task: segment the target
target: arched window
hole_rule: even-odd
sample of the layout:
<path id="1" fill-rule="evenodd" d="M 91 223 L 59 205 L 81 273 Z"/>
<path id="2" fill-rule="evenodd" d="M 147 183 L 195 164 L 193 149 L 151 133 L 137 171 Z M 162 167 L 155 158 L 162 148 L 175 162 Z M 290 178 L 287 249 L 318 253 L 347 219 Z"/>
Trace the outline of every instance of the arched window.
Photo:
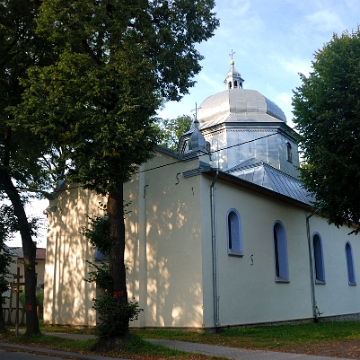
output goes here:
<path id="1" fill-rule="evenodd" d="M 325 275 L 324 264 L 322 247 L 322 243 L 321 238 L 319 234 L 314 234 L 313 239 L 313 248 L 314 260 L 314 264 L 315 270 L 314 268 L 315 276 L 315 282 L 318 284 L 325 284 Z"/>
<path id="2" fill-rule="evenodd" d="M 346 259 L 347 265 L 348 277 L 348 281 L 349 285 L 356 285 L 356 281 L 355 274 L 353 257 L 352 248 L 350 242 L 347 242 L 345 246 Z"/>
<path id="3" fill-rule="evenodd" d="M 107 256 L 105 255 L 96 247 L 95 250 L 94 258 L 96 262 L 103 262 L 108 260 Z"/>
<path id="4" fill-rule="evenodd" d="M 289 276 L 288 263 L 287 246 L 287 242 L 285 230 L 283 226 L 280 222 L 276 222 L 273 229 L 274 248 L 275 258 L 275 273 L 277 282 L 290 282 Z"/>
<path id="5" fill-rule="evenodd" d="M 287 143 L 287 160 L 292 163 L 292 148 L 290 143 L 288 141 Z"/>
<path id="6" fill-rule="evenodd" d="M 236 79 L 234 82 L 234 88 L 237 88 L 238 87 L 238 83 Z"/>
<path id="7" fill-rule="evenodd" d="M 234 255 L 241 256 L 243 255 L 242 248 L 241 224 L 241 219 L 239 214 L 236 209 L 230 209 L 227 214 L 227 229 L 228 251 L 228 255 Z"/>
<path id="8" fill-rule="evenodd" d="M 233 82 L 229 81 L 228 86 L 229 89 L 232 89 L 232 83 Z"/>

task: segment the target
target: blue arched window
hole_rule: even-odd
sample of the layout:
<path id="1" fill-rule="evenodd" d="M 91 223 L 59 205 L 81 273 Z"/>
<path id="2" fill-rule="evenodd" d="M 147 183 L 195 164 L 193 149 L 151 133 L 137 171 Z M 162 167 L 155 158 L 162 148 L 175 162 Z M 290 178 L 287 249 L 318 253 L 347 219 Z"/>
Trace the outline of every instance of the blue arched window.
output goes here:
<path id="1" fill-rule="evenodd" d="M 230 209 L 227 214 L 227 229 L 228 251 L 228 255 L 235 255 L 242 256 L 243 254 L 242 248 L 241 221 L 240 215 L 236 209 Z"/>
<path id="2" fill-rule="evenodd" d="M 345 246 L 346 259 L 347 265 L 348 277 L 348 281 L 349 285 L 356 285 L 355 271 L 354 266 L 353 256 L 352 249 L 350 242 L 347 242 Z"/>
<path id="3" fill-rule="evenodd" d="M 273 228 L 274 249 L 275 261 L 275 269 L 276 281 L 281 282 L 290 282 L 289 276 L 288 261 L 287 246 L 287 242 L 285 230 L 283 226 L 280 222 L 276 222 Z"/>
<path id="4" fill-rule="evenodd" d="M 323 256 L 322 243 L 320 235 L 316 233 L 316 234 L 313 235 L 313 248 L 314 262 L 315 282 L 318 284 L 325 284 L 326 281 L 325 278 L 324 261 Z"/>
<path id="5" fill-rule="evenodd" d="M 290 143 L 288 141 L 286 145 L 287 147 L 287 160 L 292 163 L 292 147 Z"/>

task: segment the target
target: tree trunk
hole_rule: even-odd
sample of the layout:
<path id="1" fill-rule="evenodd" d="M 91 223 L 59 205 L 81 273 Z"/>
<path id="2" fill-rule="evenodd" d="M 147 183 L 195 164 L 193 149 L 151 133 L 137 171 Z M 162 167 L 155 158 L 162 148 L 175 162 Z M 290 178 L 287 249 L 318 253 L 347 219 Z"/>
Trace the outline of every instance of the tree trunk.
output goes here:
<path id="1" fill-rule="evenodd" d="M 22 241 L 24 257 L 25 290 L 26 316 L 26 330 L 25 335 L 29 336 L 40 332 L 37 313 L 36 302 L 36 274 L 35 270 L 36 248 L 36 244 L 32 240 L 30 226 L 28 222 L 22 201 L 18 192 L 12 182 L 10 175 L 5 170 L 0 170 L 0 174 L 1 184 L 11 202 L 14 209 L 14 213 L 17 219 Z"/>
<path id="2" fill-rule="evenodd" d="M 106 337 L 100 337 L 97 343 L 93 346 L 92 350 L 109 352 L 123 349 L 125 341 L 130 337 L 129 328 L 129 318 L 127 313 L 123 311 L 122 305 L 128 303 L 126 284 L 126 272 L 124 260 L 125 244 L 125 228 L 123 202 L 123 184 L 118 182 L 116 190 L 108 193 L 107 212 L 110 228 L 110 234 L 112 241 L 108 256 L 109 266 L 109 273 L 112 280 L 112 288 L 107 290 L 110 291 L 109 296 L 113 296 L 117 304 L 113 322 L 117 324 L 116 334 Z"/>
<path id="3" fill-rule="evenodd" d="M 126 273 L 124 260 L 125 246 L 125 226 L 124 219 L 123 196 L 123 183 L 118 182 L 116 191 L 109 193 L 108 197 L 107 210 L 110 226 L 110 235 L 113 242 L 109 254 L 109 272 L 113 282 L 113 292 L 118 301 L 123 301 L 127 302 Z"/>

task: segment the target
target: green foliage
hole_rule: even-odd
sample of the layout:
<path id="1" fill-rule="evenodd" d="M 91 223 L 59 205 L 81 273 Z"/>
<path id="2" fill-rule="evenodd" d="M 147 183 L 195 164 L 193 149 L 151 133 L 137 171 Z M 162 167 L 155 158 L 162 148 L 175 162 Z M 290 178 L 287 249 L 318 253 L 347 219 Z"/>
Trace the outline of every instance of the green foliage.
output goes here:
<path id="1" fill-rule="evenodd" d="M 117 297 L 116 294 L 106 291 L 103 295 L 94 300 L 94 304 L 93 308 L 98 312 L 101 322 L 96 327 L 99 338 L 107 338 L 126 335 L 128 330 L 128 322 L 133 321 L 138 319 L 138 314 L 142 311 L 136 301 L 131 301 L 127 302 Z"/>
<path id="2" fill-rule="evenodd" d="M 97 287 L 100 289 L 106 290 L 112 292 L 112 279 L 109 273 L 108 263 L 103 262 L 99 265 L 88 261 L 89 265 L 90 265 L 96 269 L 94 270 L 89 272 L 89 278 L 85 281 L 92 283 L 90 282 L 95 282 Z"/>
<path id="3" fill-rule="evenodd" d="M 16 183 L 17 190 L 42 193 L 46 191 L 48 176 L 44 168 L 44 162 L 42 157 L 45 153 L 44 145 L 40 138 L 34 134 L 29 133 L 24 127 L 18 126 L 18 120 L 14 115 L 12 109 L 22 102 L 23 87 L 19 84 L 20 78 L 25 78 L 28 68 L 35 65 L 40 66 L 48 63 L 52 54 L 46 47 L 50 45 L 35 35 L 35 20 L 40 2 L 36 0 L 11 0 L 0 3 L 0 52 L 2 56 L 0 62 L 0 92 L 1 96 L 0 107 L 0 169 L 8 174 Z M 5 181 L 1 175 L 0 181 Z"/>
<path id="4" fill-rule="evenodd" d="M 360 220 L 360 173 L 359 169 L 360 155 L 360 29 L 352 33 L 344 33 L 340 36 L 334 34 L 332 40 L 315 53 L 315 58 L 312 64 L 312 71 L 308 77 L 300 75 L 302 84 L 294 92 L 293 103 L 296 128 L 299 132 L 299 140 L 307 166 L 300 168 L 301 176 L 307 189 L 316 197 L 314 205 L 322 214 L 328 217 L 329 221 L 337 226 L 354 224 L 359 232 Z"/>
<path id="5" fill-rule="evenodd" d="M 88 187 L 104 194 L 115 189 L 118 181 L 123 182 L 127 181 L 138 165 L 150 158 L 161 136 L 154 117 L 163 97 L 170 100 L 178 100 L 194 83 L 193 78 L 201 69 L 199 62 L 202 58 L 194 46 L 212 36 L 219 23 L 212 12 L 214 0 L 192 0 L 168 2 L 145 2 L 138 0 L 126 3 L 116 0 L 96 2 L 80 0 L 69 2 L 65 0 L 46 0 L 42 2 L 37 20 L 37 34 L 51 43 L 56 61 L 44 67 L 34 67 L 29 70 L 22 84 L 26 89 L 21 106 L 14 112 L 21 124 L 31 132 L 45 140 L 46 144 L 62 148 L 64 152 L 60 162 L 68 164 L 68 177 L 72 181 L 84 184 Z"/>
<path id="6" fill-rule="evenodd" d="M 93 247 L 97 248 L 104 256 L 107 256 L 111 247 L 113 240 L 110 235 L 110 224 L 107 217 L 100 217 L 98 216 L 94 218 L 89 217 L 90 223 L 90 227 L 83 229 L 83 233 L 91 243 Z"/>
<path id="7" fill-rule="evenodd" d="M 177 151 L 179 141 L 182 134 L 186 133 L 190 129 L 192 122 L 191 117 L 186 115 L 176 117 L 175 119 L 159 119 L 159 125 L 162 131 L 161 140 L 161 145 L 172 149 Z"/>

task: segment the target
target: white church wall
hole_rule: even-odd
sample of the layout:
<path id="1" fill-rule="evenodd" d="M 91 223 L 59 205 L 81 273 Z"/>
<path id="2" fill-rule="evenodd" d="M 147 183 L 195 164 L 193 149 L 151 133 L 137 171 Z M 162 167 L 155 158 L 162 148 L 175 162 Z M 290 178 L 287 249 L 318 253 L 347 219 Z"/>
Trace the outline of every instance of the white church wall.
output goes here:
<path id="1" fill-rule="evenodd" d="M 214 296 L 212 284 L 213 284 L 213 274 L 212 251 L 211 213 L 210 200 L 210 187 L 214 179 L 206 176 L 201 176 L 201 198 L 202 242 L 202 276 L 203 298 L 203 321 L 202 328 L 210 328 L 214 326 Z"/>
<path id="2" fill-rule="evenodd" d="M 216 226 L 218 265 L 218 281 L 220 301 L 219 314 L 221 325 L 233 325 L 279 321 L 312 317 L 310 285 L 310 277 L 306 231 L 305 215 L 303 211 L 299 211 L 291 206 L 228 184 L 220 182 L 216 186 L 215 196 L 217 221 Z M 273 227 L 276 220 L 280 220 L 285 227 L 287 239 L 290 283 L 276 283 L 275 278 L 274 247 L 273 242 Z M 242 225 L 243 256 L 229 256 L 227 250 L 227 243 L 226 214 L 230 208 L 236 209 L 240 214 Z M 212 315 L 207 313 L 205 327 L 211 327 L 214 323 Z M 210 281 L 203 293 L 210 293 L 209 288 L 213 287 Z M 210 258 L 204 261 L 210 262 Z"/>
<path id="3" fill-rule="evenodd" d="M 57 199 L 51 201 L 50 206 L 56 206 L 56 210 L 48 214 L 49 225 L 47 239 L 47 254 L 45 268 L 44 291 L 44 323 L 82 326 L 94 326 L 96 322 L 96 314 L 92 307 L 92 300 L 95 296 L 95 285 L 87 283 L 84 279 L 88 278 L 88 273 L 92 270 L 86 262 L 86 260 L 94 261 L 94 250 L 87 240 L 81 233 L 81 227 L 87 226 L 88 220 L 87 216 L 103 215 L 99 209 L 98 204 L 103 199 L 75 185 L 61 193 Z"/>
<path id="4" fill-rule="evenodd" d="M 173 158 L 160 154 L 155 158 L 141 167 L 141 173 L 136 175 L 132 182 L 126 185 L 126 193 L 131 203 L 129 207 L 130 213 L 126 216 L 127 234 L 126 253 L 129 270 L 127 276 L 129 296 L 134 296 L 144 310 L 140 315 L 139 319 L 130 326 L 149 327 L 202 327 L 202 295 L 201 220 L 200 197 L 200 177 L 196 176 L 185 179 L 182 174 L 183 171 L 199 167 L 199 159 L 183 163 L 176 162 Z"/>
<path id="5" fill-rule="evenodd" d="M 125 186 L 125 201 L 129 203 L 126 218 L 126 250 L 127 280 L 129 299 L 134 298 L 144 310 L 137 321 L 130 325 L 137 327 L 166 327 L 213 328 L 215 323 L 213 282 L 210 189 L 213 179 L 202 174 L 186 178 L 182 175 L 184 171 L 199 168 L 199 159 L 182 162 L 163 154 L 159 155 L 143 166 Z M 306 218 L 310 213 L 301 208 L 217 179 L 215 186 L 215 193 L 217 277 L 219 302 L 219 320 L 221 326 L 295 320 L 312 318 L 311 277 L 306 225 Z M 91 269 L 85 260 L 94 260 L 94 250 L 81 232 L 81 228 L 87 225 L 87 216 L 102 215 L 98 204 L 107 200 L 74 185 L 50 203 L 57 208 L 48 214 L 49 226 L 45 276 L 44 323 L 92 326 L 96 324 L 96 314 L 92 307 L 96 291 L 95 286 L 84 281 Z M 349 286 L 345 250 L 345 244 L 349 240 L 352 248 L 356 280 L 360 279 L 360 249 L 359 236 L 348 235 L 350 229 L 329 226 L 325 220 L 315 215 L 309 219 L 311 236 L 315 233 L 321 235 L 326 281 L 326 285 L 315 285 L 315 295 L 318 307 L 323 316 L 348 314 L 360 312 L 359 300 L 359 285 Z M 273 231 L 275 221 L 280 221 L 285 230 L 287 239 L 289 282 L 283 283 L 276 282 Z M 227 215 L 229 209 L 236 209 L 241 219 L 243 256 L 228 256 Z"/>
<path id="6" fill-rule="evenodd" d="M 322 316 L 329 316 L 351 314 L 360 312 L 360 305 L 359 301 L 360 297 L 360 267 L 360 239 L 359 235 L 349 234 L 352 229 L 347 227 L 343 227 L 337 228 L 333 225 L 329 225 L 326 220 L 320 217 L 314 216 L 310 219 L 311 240 L 314 233 L 320 235 L 322 243 L 325 274 L 325 284 L 321 284 L 315 285 L 315 295 L 318 309 Z M 349 285 L 345 246 L 349 240 L 352 248 L 355 273 L 355 278 L 357 282 L 356 286 Z"/>
<path id="7" fill-rule="evenodd" d="M 134 326 L 201 327 L 202 323 L 201 240 L 200 177 L 184 178 L 181 172 L 199 167 L 199 158 L 181 164 L 173 158 L 161 154 L 141 167 L 141 171 L 134 175 L 133 179 L 124 186 L 125 202 L 129 202 L 126 218 L 126 249 L 125 253 L 129 299 L 134 298 L 144 310 L 140 315 L 139 320 L 130 325 Z M 85 260 L 93 261 L 95 251 L 81 232 L 81 227 L 87 225 L 87 216 L 102 215 L 98 207 L 99 200 L 106 204 L 106 199 L 95 195 L 76 186 L 71 190 L 66 190 L 49 205 L 58 207 L 56 211 L 49 214 L 49 225 L 45 282 L 44 323 L 92 326 L 96 324 L 96 314 L 92 307 L 96 291 L 95 286 L 84 281 L 91 269 Z"/>

